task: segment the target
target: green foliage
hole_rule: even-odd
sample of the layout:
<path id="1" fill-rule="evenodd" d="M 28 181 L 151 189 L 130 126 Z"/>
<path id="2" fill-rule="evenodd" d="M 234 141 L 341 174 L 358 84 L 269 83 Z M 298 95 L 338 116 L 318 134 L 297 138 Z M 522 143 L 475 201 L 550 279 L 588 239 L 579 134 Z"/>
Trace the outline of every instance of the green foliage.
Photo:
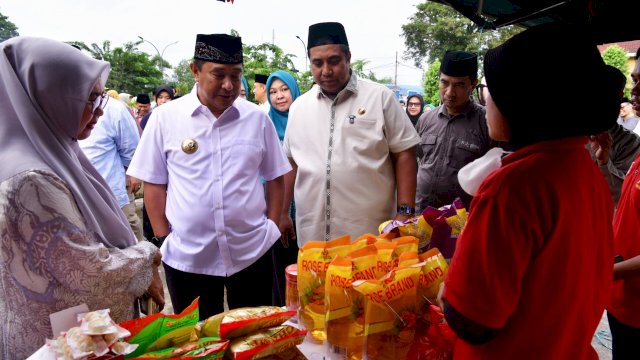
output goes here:
<path id="1" fill-rule="evenodd" d="M 159 57 L 151 58 L 149 54 L 137 50 L 137 46 L 143 41 L 129 42 L 122 47 L 118 47 L 111 49 L 110 41 L 103 41 L 102 48 L 94 42 L 90 47 L 82 42 L 71 42 L 71 44 L 79 47 L 83 50 L 89 52 L 91 56 L 97 59 L 106 61 L 111 64 L 111 72 L 106 87 L 119 91 L 135 95 L 139 93 L 153 93 L 154 89 L 163 83 L 162 73 L 159 69 L 160 61 Z M 166 63 L 168 68 L 170 64 Z"/>
<path id="2" fill-rule="evenodd" d="M 630 72 L 627 63 L 627 55 L 625 51 L 619 45 L 613 45 L 608 47 L 602 54 L 603 59 L 605 63 L 614 67 L 620 70 L 628 80 Z M 630 97 L 630 81 L 627 81 L 624 92 L 624 96 L 628 98 Z"/>
<path id="3" fill-rule="evenodd" d="M 302 72 L 298 72 L 293 75 L 296 79 L 298 83 L 301 93 L 302 94 L 306 93 L 307 91 L 311 89 L 314 83 L 313 77 L 311 72 L 309 71 L 306 71 Z"/>
<path id="4" fill-rule="evenodd" d="M 425 102 L 436 106 L 440 103 L 439 84 L 439 78 L 440 60 L 436 60 L 429 66 L 425 75 L 423 87 L 424 91 L 423 96 Z"/>
<path id="5" fill-rule="evenodd" d="M 627 55 L 625 51 L 619 45 L 613 45 L 608 47 L 602 54 L 603 59 L 605 63 L 614 67 L 620 70 L 625 76 L 629 76 L 629 70 L 627 64 Z"/>
<path id="6" fill-rule="evenodd" d="M 402 35 L 405 39 L 405 45 L 407 49 L 404 54 L 405 59 L 413 59 L 416 66 L 420 67 L 424 60 L 431 64 L 437 59 L 441 59 L 447 50 L 462 50 L 479 53 L 481 58 L 488 48 L 495 47 L 523 29 L 512 26 L 501 28 L 495 31 L 482 31 L 471 21 L 448 6 L 427 1 L 417 6 L 417 11 L 410 19 L 408 23 L 402 26 Z"/>
<path id="7" fill-rule="evenodd" d="M 295 55 L 285 53 L 281 48 L 276 45 L 268 43 L 263 43 L 258 45 L 244 45 L 243 49 L 244 61 L 244 75 L 247 79 L 250 88 L 247 92 L 247 99 L 254 102 L 254 97 L 252 91 L 254 83 L 254 74 L 261 74 L 268 75 L 278 70 L 284 70 L 290 72 L 298 81 L 301 91 L 305 91 L 304 87 L 309 83 L 305 73 L 299 73 L 293 64 L 292 59 Z"/>
<path id="8" fill-rule="evenodd" d="M 193 87 L 195 83 L 195 79 L 191 71 L 190 66 L 191 60 L 187 59 L 183 59 L 174 69 L 174 75 L 170 84 L 175 87 L 177 94 L 184 95 L 190 92 Z"/>
<path id="9" fill-rule="evenodd" d="M 0 13 L 0 42 L 1 42 L 13 37 L 19 36 L 18 29 L 15 24 L 10 21 L 7 16 L 5 16 Z"/>

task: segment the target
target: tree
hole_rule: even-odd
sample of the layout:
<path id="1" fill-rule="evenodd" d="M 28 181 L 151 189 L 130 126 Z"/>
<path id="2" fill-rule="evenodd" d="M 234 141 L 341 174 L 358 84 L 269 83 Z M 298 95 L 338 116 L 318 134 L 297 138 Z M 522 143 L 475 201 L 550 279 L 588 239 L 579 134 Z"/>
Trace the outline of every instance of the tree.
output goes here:
<path id="1" fill-rule="evenodd" d="M 624 49 L 617 45 L 613 45 L 608 47 L 602 54 L 603 59 L 605 63 L 618 69 L 628 78 L 629 76 L 629 69 L 627 65 L 627 55 Z M 630 97 L 630 90 L 629 86 L 625 86 L 624 95 L 626 97 Z"/>
<path id="2" fill-rule="evenodd" d="M 425 58 L 429 64 L 442 57 L 447 50 L 463 50 L 473 52 L 478 52 L 481 56 L 489 48 L 495 47 L 522 30 L 517 27 L 511 26 L 492 31 L 482 31 L 471 21 L 448 6 L 427 1 L 417 6 L 417 11 L 410 19 L 409 23 L 402 25 L 402 35 L 405 39 L 405 45 L 407 49 L 404 54 L 404 59 L 413 59 L 416 66 L 420 67 Z"/>
<path id="3" fill-rule="evenodd" d="M 424 91 L 423 96 L 424 101 L 433 105 L 436 106 L 440 103 L 439 82 L 439 71 L 441 63 L 440 60 L 435 60 L 428 68 L 425 77 L 423 87 Z"/>
<path id="4" fill-rule="evenodd" d="M 189 93 L 195 84 L 195 80 L 194 76 L 191 71 L 190 67 L 191 59 L 182 59 L 179 63 L 174 69 L 174 75 L 172 79 L 172 84 L 176 89 L 177 94 L 183 95 Z"/>
<path id="5" fill-rule="evenodd" d="M 357 59 L 352 61 L 350 65 L 353 73 L 357 76 L 361 78 L 368 79 L 375 82 L 386 84 L 393 82 L 391 78 L 384 78 L 378 79 L 375 75 L 370 69 L 368 73 L 363 68 L 370 62 L 367 60 L 361 59 Z"/>
<path id="6" fill-rule="evenodd" d="M 605 63 L 614 67 L 620 70 L 625 76 L 629 76 L 629 70 L 627 64 L 627 55 L 624 49 L 617 45 L 613 45 L 608 47 L 602 54 L 603 59 Z"/>
<path id="7" fill-rule="evenodd" d="M 19 36 L 18 29 L 15 24 L 11 22 L 8 18 L 0 13 L 0 42 L 1 42 L 13 37 Z"/>
<path id="8" fill-rule="evenodd" d="M 306 82 L 303 77 L 299 74 L 293 63 L 291 58 L 296 56 L 284 52 L 281 48 L 274 44 L 267 43 L 263 43 L 258 45 L 246 45 L 243 47 L 244 63 L 244 74 L 251 88 L 253 87 L 255 74 L 261 74 L 268 75 L 278 70 L 284 70 L 290 72 L 299 81 L 299 85 Z M 249 89 L 247 92 L 247 99 L 254 101 L 253 94 Z"/>
<path id="9" fill-rule="evenodd" d="M 162 74 L 159 68 L 159 57 L 151 58 L 149 54 L 137 50 L 137 46 L 143 41 L 129 42 L 122 47 L 111 48 L 110 40 L 103 41 L 102 47 L 93 42 L 90 47 L 82 42 L 71 42 L 71 44 L 90 53 L 91 56 L 97 59 L 106 61 L 111 64 L 111 72 L 106 87 L 134 95 L 140 93 L 151 93 L 163 82 L 162 78 Z"/>

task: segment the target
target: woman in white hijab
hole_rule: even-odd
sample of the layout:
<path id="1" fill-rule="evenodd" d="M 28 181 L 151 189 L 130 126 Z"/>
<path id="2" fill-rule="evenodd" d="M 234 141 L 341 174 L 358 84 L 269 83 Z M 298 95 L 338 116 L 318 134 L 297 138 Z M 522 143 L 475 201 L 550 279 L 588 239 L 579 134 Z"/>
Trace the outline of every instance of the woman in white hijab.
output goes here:
<path id="1" fill-rule="evenodd" d="M 108 186 L 80 150 L 76 140 L 88 137 L 108 98 L 103 91 L 110 68 L 108 63 L 90 58 L 71 46 L 60 42 L 40 38 L 18 37 L 0 43 L 0 127 L 0 266 L 0 359 L 24 359 L 53 337 L 48 314 L 84 303 L 92 310 L 110 308 L 112 318 L 118 322 L 134 317 L 134 299 L 147 291 L 159 304 L 164 305 L 162 284 L 157 269 L 161 257 L 157 248 L 148 242 L 138 243 Z"/>

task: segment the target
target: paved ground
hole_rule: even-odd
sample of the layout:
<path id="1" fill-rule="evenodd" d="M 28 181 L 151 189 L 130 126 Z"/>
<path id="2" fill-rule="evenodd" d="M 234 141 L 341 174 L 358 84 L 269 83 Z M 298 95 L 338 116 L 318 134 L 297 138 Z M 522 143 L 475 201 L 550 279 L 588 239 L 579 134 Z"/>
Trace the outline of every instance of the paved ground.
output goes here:
<path id="1" fill-rule="evenodd" d="M 592 344 L 598 353 L 600 360 L 611 360 L 612 358 L 611 350 L 609 349 L 611 346 L 609 335 L 610 336 L 609 328 L 606 313 L 604 313 L 593 339 Z"/>

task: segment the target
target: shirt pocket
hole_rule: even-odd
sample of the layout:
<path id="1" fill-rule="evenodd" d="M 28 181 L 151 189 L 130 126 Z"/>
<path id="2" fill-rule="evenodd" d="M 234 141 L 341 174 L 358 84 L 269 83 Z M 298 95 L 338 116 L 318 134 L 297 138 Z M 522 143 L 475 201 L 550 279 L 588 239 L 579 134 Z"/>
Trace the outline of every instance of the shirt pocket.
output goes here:
<path id="1" fill-rule="evenodd" d="M 381 125 L 376 118 L 353 116 L 344 118 L 342 125 L 342 134 L 333 133 L 340 138 L 334 138 L 334 144 L 343 144 L 352 151 L 354 155 L 358 155 L 368 158 L 380 158 L 389 151 L 388 145 L 384 140 L 384 133 Z"/>
<path id="2" fill-rule="evenodd" d="M 231 145 L 229 157 L 230 161 L 239 173 L 255 174 L 255 170 L 259 168 L 263 158 L 263 149 L 261 143 L 254 139 L 234 139 Z"/>
<path id="3" fill-rule="evenodd" d="M 343 124 L 343 130 L 345 134 L 348 138 L 353 138 L 353 137 L 365 139 L 372 139 L 377 136 L 372 134 L 376 133 L 377 119 L 359 117 L 352 115 L 345 118 Z"/>
<path id="4" fill-rule="evenodd" d="M 439 141 L 438 136 L 433 134 L 422 134 L 421 139 L 420 146 L 422 154 L 420 163 L 425 164 L 433 164 L 436 160 L 436 147 Z"/>
<path id="5" fill-rule="evenodd" d="M 450 158 L 452 167 L 458 170 L 463 167 L 467 164 L 482 156 L 481 147 L 477 139 L 466 137 L 468 138 L 459 138 L 455 139 L 455 143 L 452 147 Z"/>

